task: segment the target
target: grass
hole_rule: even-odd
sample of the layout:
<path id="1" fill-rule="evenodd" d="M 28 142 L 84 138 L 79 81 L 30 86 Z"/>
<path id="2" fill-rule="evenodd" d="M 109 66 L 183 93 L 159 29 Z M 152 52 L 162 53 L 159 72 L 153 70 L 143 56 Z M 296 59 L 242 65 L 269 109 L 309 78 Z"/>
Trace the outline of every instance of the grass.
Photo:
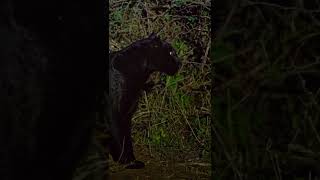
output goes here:
<path id="1" fill-rule="evenodd" d="M 273 179 L 277 180 L 290 179 L 294 180 L 303 179 L 314 179 L 319 178 L 319 138 L 319 88 L 317 80 L 319 80 L 319 56 L 317 46 L 315 42 L 319 40 L 319 27 L 314 13 L 302 7 L 298 4 L 290 8 L 267 3 L 255 3 L 245 0 L 241 5 L 237 6 L 222 34 L 215 41 L 211 55 L 215 70 L 214 74 L 213 103 L 212 109 L 214 116 L 213 130 L 214 138 L 213 142 L 214 176 L 218 179 L 257 179 L 266 180 Z"/>

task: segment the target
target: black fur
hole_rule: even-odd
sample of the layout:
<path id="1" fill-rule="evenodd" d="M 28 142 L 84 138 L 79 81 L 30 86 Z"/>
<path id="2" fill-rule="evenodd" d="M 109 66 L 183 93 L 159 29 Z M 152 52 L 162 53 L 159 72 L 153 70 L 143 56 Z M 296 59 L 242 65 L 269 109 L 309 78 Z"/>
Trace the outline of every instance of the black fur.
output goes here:
<path id="1" fill-rule="evenodd" d="M 36 180 L 70 180 L 79 161 L 85 153 L 91 137 L 91 132 L 95 124 L 95 112 L 98 107 L 98 97 L 102 96 L 104 88 L 102 83 L 107 81 L 107 66 L 104 55 L 105 51 L 105 29 L 103 15 L 95 12 L 105 12 L 103 4 L 98 5 L 93 2 L 71 1 L 64 1 L 60 0 L 50 1 L 33 0 L 25 1 L 6 0 L 0 3 L 0 180 L 9 180 L 31 179 Z M 101 7 L 100 11 L 97 7 Z"/>
<path id="2" fill-rule="evenodd" d="M 114 160 L 124 164 L 131 163 L 135 161 L 133 150 L 131 135 L 131 118 L 136 109 L 139 96 L 142 89 L 146 88 L 150 84 L 146 84 L 146 82 L 152 72 L 156 71 L 165 73 L 169 75 L 173 75 L 177 72 L 181 65 L 174 50 L 171 45 L 163 41 L 155 34 L 151 34 L 148 38 L 137 41 L 121 51 L 110 53 L 110 68 L 109 73 L 111 78 L 110 81 L 110 86 L 112 109 L 110 127 L 113 139 L 110 148 L 110 152 Z M 137 166 L 143 167 L 143 163 L 136 161 Z M 134 166 L 128 166 L 128 168 L 137 168 Z"/>

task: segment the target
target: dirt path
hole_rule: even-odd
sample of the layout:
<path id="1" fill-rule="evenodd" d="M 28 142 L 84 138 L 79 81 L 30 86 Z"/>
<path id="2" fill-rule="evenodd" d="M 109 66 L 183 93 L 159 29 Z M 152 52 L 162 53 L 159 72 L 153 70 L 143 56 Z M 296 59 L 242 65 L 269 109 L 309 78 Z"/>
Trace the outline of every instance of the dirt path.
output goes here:
<path id="1" fill-rule="evenodd" d="M 135 149 L 136 153 L 137 159 L 145 162 L 145 168 L 141 169 L 125 169 L 113 162 L 110 162 L 110 180 L 151 180 L 156 179 L 154 180 L 167 179 L 209 179 L 210 164 L 208 163 L 202 162 L 194 160 L 189 160 L 186 162 L 179 161 L 175 159 L 165 160 L 160 160 L 164 158 L 152 157 L 145 147 L 138 147 Z"/>

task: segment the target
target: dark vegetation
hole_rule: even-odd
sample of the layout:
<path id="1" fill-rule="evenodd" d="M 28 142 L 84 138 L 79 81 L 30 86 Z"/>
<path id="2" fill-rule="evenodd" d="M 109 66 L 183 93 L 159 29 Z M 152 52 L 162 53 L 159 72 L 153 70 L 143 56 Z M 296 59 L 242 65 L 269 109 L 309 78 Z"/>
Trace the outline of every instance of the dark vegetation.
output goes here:
<path id="1" fill-rule="evenodd" d="M 304 179 L 316 179 L 320 177 L 319 148 L 320 148 L 319 129 L 320 67 L 319 52 L 319 12 L 320 8 L 319 1 L 290 0 L 286 1 L 254 1 L 242 0 L 240 1 L 226 1 L 222 4 L 217 4 L 217 10 L 213 16 L 213 25 L 216 29 L 212 53 L 214 71 L 213 78 L 213 108 L 214 119 L 212 128 L 213 138 L 213 176 L 219 179 L 256 179 L 267 180 L 274 179 L 278 180 L 283 179 L 293 180 Z"/>
<path id="2" fill-rule="evenodd" d="M 44 180 L 70 180 L 80 160 L 85 154 L 89 146 L 95 121 L 95 113 L 99 107 L 99 102 L 106 88 L 102 82 L 108 82 L 106 57 L 104 57 L 105 49 L 105 35 L 104 4 L 97 4 L 78 1 L 40 1 L 36 0 L 22 1 L 7 0 L 0 3 L 0 180 L 19 180 L 23 179 Z"/>
<path id="3" fill-rule="evenodd" d="M 109 72 L 111 81 L 110 96 L 112 107 L 112 112 L 109 124 L 110 124 L 109 130 L 112 136 L 112 140 L 109 146 L 113 160 L 125 164 L 131 163 L 125 168 L 141 168 L 144 166 L 143 162 L 136 161 L 133 151 L 131 132 L 132 125 L 131 120 L 133 114 L 136 110 L 138 103 L 138 99 L 141 95 L 141 91 L 145 88 L 149 76 L 154 72 L 162 72 L 173 76 L 178 70 L 181 64 L 177 57 L 174 49 L 168 43 L 163 41 L 155 34 L 151 34 L 149 37 L 135 42 L 129 46 L 119 51 L 111 53 L 110 66 Z"/>

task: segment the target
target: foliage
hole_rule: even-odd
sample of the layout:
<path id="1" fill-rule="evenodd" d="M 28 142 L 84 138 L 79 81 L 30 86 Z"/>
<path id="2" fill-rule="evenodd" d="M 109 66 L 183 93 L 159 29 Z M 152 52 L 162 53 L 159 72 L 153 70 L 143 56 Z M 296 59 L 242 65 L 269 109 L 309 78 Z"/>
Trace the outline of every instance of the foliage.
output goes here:
<path id="1" fill-rule="evenodd" d="M 243 0 L 241 4 L 233 4 L 235 10 L 230 13 L 230 17 L 224 30 L 216 39 L 211 56 L 215 70 L 214 74 L 213 103 L 212 110 L 214 115 L 213 132 L 214 136 L 213 147 L 213 156 L 215 169 L 214 176 L 220 179 L 287 179 L 312 178 L 319 177 L 318 164 L 313 160 L 320 158 L 316 152 L 320 149 L 319 142 L 319 81 L 320 77 L 319 68 L 319 49 L 315 42 L 319 40 L 319 31 L 318 20 L 313 11 L 300 7 L 299 3 L 290 7 L 285 5 L 273 4 L 265 2 L 256 2 Z"/>

